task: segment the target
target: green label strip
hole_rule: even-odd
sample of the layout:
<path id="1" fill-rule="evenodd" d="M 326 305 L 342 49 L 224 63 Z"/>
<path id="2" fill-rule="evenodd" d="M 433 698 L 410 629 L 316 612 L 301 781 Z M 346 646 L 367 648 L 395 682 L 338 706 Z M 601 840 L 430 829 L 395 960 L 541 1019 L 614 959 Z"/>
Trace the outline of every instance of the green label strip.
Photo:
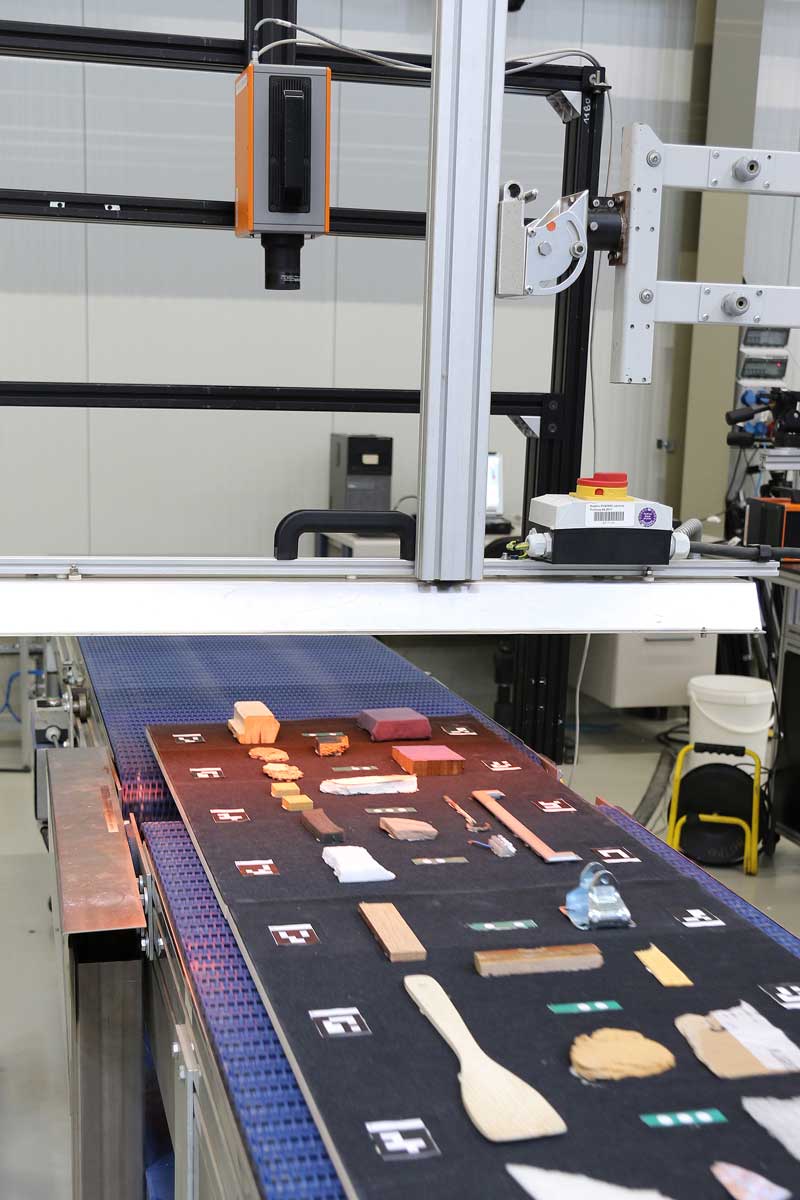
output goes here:
<path id="1" fill-rule="evenodd" d="M 533 929 L 537 928 L 537 923 L 531 919 L 519 919 L 515 920 L 510 920 L 491 922 L 481 922 L 469 923 L 467 927 L 472 930 L 478 932 L 497 932 L 524 929 Z"/>
<path id="2" fill-rule="evenodd" d="M 555 1014 L 573 1014 L 612 1011 L 621 1011 L 622 1007 L 617 1001 L 611 1000 L 604 1001 L 594 1001 L 554 1004 L 548 1004 L 548 1009 Z"/>
<path id="3" fill-rule="evenodd" d="M 378 768 L 374 766 L 362 766 L 340 765 L 335 765 L 330 768 L 335 772 L 347 772 L 370 771 L 378 770 Z"/>
<path id="4" fill-rule="evenodd" d="M 640 1116 L 640 1120 L 650 1127 L 661 1128 L 668 1128 L 682 1126 L 694 1126 L 727 1123 L 727 1119 L 721 1111 L 715 1108 L 697 1110 L 685 1110 L 676 1112 L 644 1114 Z"/>
<path id="5" fill-rule="evenodd" d="M 313 731 L 311 732 L 305 732 L 300 735 L 307 738 L 322 737 L 340 737 L 344 736 L 343 731 Z"/>

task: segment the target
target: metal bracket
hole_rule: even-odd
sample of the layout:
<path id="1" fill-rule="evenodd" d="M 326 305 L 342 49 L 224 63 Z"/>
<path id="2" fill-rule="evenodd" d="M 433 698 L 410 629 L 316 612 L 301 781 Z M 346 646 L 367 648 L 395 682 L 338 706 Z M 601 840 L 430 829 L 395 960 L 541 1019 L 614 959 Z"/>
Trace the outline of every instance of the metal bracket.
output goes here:
<path id="1" fill-rule="evenodd" d="M 525 191 L 515 180 L 503 184 L 499 206 L 496 294 L 501 297 L 557 294 L 572 285 L 582 272 L 588 255 L 587 232 L 588 191 L 560 198 L 543 216 L 526 222 L 525 213 L 526 205 L 538 196 L 535 190 Z"/>
<path id="2" fill-rule="evenodd" d="M 591 862 L 582 870 L 578 885 L 567 893 L 564 911 L 575 927 L 584 930 L 634 926 L 631 915 L 619 892 L 615 878 L 608 869 L 598 862 Z"/>
<path id="3" fill-rule="evenodd" d="M 175 1027 L 175 1039 L 172 1045 L 174 1110 L 173 1114 L 174 1190 L 175 1200 L 195 1200 L 195 1182 L 197 1149 L 195 1135 L 194 1097 L 200 1077 L 200 1073 L 190 1029 L 187 1025 L 180 1024 Z"/>

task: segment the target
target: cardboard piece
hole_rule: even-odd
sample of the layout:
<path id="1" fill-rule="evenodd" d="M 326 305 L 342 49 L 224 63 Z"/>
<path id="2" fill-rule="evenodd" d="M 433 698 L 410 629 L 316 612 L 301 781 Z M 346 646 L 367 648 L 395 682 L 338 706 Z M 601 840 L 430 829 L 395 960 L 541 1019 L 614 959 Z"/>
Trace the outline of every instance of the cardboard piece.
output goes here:
<path id="1" fill-rule="evenodd" d="M 746 1112 L 774 1138 L 779 1141 L 792 1157 L 800 1162 L 800 1095 L 786 1099 L 767 1097 L 742 1097 L 742 1105 Z"/>
<path id="2" fill-rule="evenodd" d="M 438 831 L 432 824 L 420 820 L 396 817 L 382 817 L 379 822 L 380 828 L 395 840 L 410 841 L 432 840 L 438 836 Z"/>
<path id="3" fill-rule="evenodd" d="M 458 1077 L 465 1111 L 479 1132 L 491 1142 L 506 1142 L 558 1135 L 566 1132 L 566 1124 L 549 1102 L 528 1083 L 488 1056 L 475 1040 L 449 996 L 435 979 L 426 975 L 406 975 L 403 984 L 420 1010 L 444 1039 L 458 1058 L 460 1067 Z"/>
<path id="4" fill-rule="evenodd" d="M 414 793 L 418 790 L 416 776 L 392 775 L 384 776 L 361 776 L 323 780 L 320 784 L 320 791 L 326 794 L 349 796 L 360 795 Z"/>
<path id="5" fill-rule="evenodd" d="M 671 1200 L 661 1192 L 651 1189 L 636 1189 L 592 1179 L 584 1175 L 580 1175 L 519 1164 L 506 1164 L 506 1170 L 525 1192 L 535 1200 Z"/>
<path id="6" fill-rule="evenodd" d="M 774 1026 L 748 1003 L 742 1001 L 738 1006 L 725 1010 L 715 1010 L 705 1015 L 685 1014 L 675 1019 L 675 1026 L 686 1039 L 699 1060 L 720 1079 L 735 1079 L 800 1071 L 800 1051 L 783 1031 Z"/>
<path id="7" fill-rule="evenodd" d="M 292 812 L 301 812 L 313 809 L 313 800 L 305 794 L 290 795 L 284 795 L 281 800 L 281 806 L 285 811 Z"/>
<path id="8" fill-rule="evenodd" d="M 636 956 L 650 973 L 665 987 L 680 987 L 693 986 L 692 980 L 678 967 L 655 945 L 651 943 L 650 948 L 634 951 Z"/>
<path id="9" fill-rule="evenodd" d="M 428 718 L 408 707 L 364 709 L 356 718 L 357 724 L 368 732 L 372 740 L 377 742 L 410 739 L 423 739 L 431 737 L 431 727 Z"/>
<path id="10" fill-rule="evenodd" d="M 747 1169 L 730 1163 L 719 1161 L 712 1164 L 710 1170 L 714 1177 L 734 1200 L 791 1200 L 791 1193 L 781 1186 L 773 1184 L 763 1176 Z"/>
<path id="11" fill-rule="evenodd" d="M 227 723 L 230 731 L 240 744 L 270 744 L 276 741 L 281 725 L 268 707 L 260 701 L 237 701 L 234 705 L 234 715 Z"/>
<path id="12" fill-rule="evenodd" d="M 265 763 L 284 763 L 289 761 L 289 755 L 285 750 L 272 746 L 255 746 L 248 751 L 249 757 L 263 761 Z"/>
<path id="13" fill-rule="evenodd" d="M 361 915 L 391 962 L 403 962 L 424 961 L 427 957 L 427 951 L 411 929 L 394 904 L 361 902 L 358 907 Z"/>
<path id="14" fill-rule="evenodd" d="M 675 1058 L 666 1047 L 635 1030 L 602 1028 L 591 1034 L 583 1034 L 576 1038 L 570 1049 L 570 1062 L 576 1073 L 586 1080 L 620 1080 L 626 1078 L 643 1078 L 663 1073 L 675 1067 Z"/>
<path id="15" fill-rule="evenodd" d="M 323 809 L 317 808 L 302 813 L 301 820 L 302 824 L 315 838 L 319 842 L 326 845 L 341 844 L 344 840 L 344 830 L 334 823 Z"/>
<path id="16" fill-rule="evenodd" d="M 392 747 L 392 758 L 408 773 L 423 777 L 459 775 L 464 771 L 465 758 L 449 747 L 442 745 L 425 744 L 423 745 L 405 745 Z"/>
<path id="17" fill-rule="evenodd" d="M 474 966 L 478 974 L 485 977 L 583 970 L 600 968 L 603 964 L 603 954 L 596 945 L 588 943 L 527 948 L 516 948 L 475 951 L 474 956 Z"/>

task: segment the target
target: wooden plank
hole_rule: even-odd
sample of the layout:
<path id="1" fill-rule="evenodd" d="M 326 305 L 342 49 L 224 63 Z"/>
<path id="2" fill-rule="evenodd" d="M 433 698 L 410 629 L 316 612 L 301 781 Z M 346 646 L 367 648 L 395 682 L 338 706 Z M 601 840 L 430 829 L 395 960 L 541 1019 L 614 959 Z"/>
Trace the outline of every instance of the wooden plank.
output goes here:
<path id="1" fill-rule="evenodd" d="M 480 976 L 489 977 L 522 974 L 595 969 L 603 965 L 603 954 L 594 943 L 478 951 L 474 952 L 474 966 Z"/>
<path id="2" fill-rule="evenodd" d="M 448 746 L 426 744 L 422 745 L 406 745 L 392 746 L 392 758 L 407 772 L 421 777 L 440 776 L 454 776 L 463 773 L 465 762 L 464 758 Z"/>
<path id="3" fill-rule="evenodd" d="M 438 830 L 428 822 L 410 818 L 392 817 L 381 817 L 379 824 L 381 829 L 394 839 L 408 841 L 430 840 L 438 837 Z"/>
<path id="4" fill-rule="evenodd" d="M 555 851 L 506 809 L 498 800 L 504 796 L 502 792 L 494 790 L 476 790 L 471 793 L 473 798 L 492 813 L 503 825 L 547 863 L 557 862 L 580 861 L 580 856 L 571 851 Z"/>
<path id="5" fill-rule="evenodd" d="M 361 902 L 359 906 L 359 911 L 391 962 L 405 962 L 424 961 L 427 957 L 427 952 L 393 903 L 373 903 Z"/>
<path id="6" fill-rule="evenodd" d="M 693 986 L 693 981 L 662 951 L 652 943 L 649 948 L 635 951 L 636 956 L 650 973 L 665 987 L 680 987 Z"/>
<path id="7" fill-rule="evenodd" d="M 318 842 L 327 845 L 344 843 L 344 830 L 335 824 L 324 810 L 320 808 L 316 808 L 310 811 L 304 811 L 301 816 L 301 822 L 312 834 Z"/>

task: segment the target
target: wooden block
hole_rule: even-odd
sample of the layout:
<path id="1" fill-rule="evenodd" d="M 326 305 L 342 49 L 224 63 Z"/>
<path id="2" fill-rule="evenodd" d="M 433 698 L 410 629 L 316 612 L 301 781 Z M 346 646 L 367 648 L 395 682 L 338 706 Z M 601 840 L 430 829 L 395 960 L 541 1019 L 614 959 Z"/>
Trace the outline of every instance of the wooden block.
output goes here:
<path id="1" fill-rule="evenodd" d="M 315 751 L 318 756 L 323 757 L 339 756 L 346 752 L 349 748 L 349 738 L 345 735 L 321 734 L 315 736 Z"/>
<path id="2" fill-rule="evenodd" d="M 426 744 L 428 745 L 405 745 L 392 747 L 392 758 L 408 773 L 423 777 L 434 776 L 453 776 L 463 773 L 465 760 L 462 756 L 447 746 Z"/>
<path id="3" fill-rule="evenodd" d="M 271 796 L 277 798 L 281 798 L 288 795 L 300 795 L 300 788 L 294 781 L 272 781 L 271 788 Z"/>
<path id="4" fill-rule="evenodd" d="M 249 751 L 249 757 L 261 760 L 265 763 L 287 763 L 290 757 L 286 751 L 273 746 L 254 746 Z"/>
<path id="5" fill-rule="evenodd" d="M 301 812 L 305 810 L 313 809 L 313 800 L 305 794 L 299 794 L 297 795 L 284 795 L 281 800 L 281 806 L 285 811 L 292 812 Z"/>
<path id="6" fill-rule="evenodd" d="M 263 772 L 275 781 L 295 781 L 300 779 L 304 776 L 302 770 L 295 766 L 289 764 L 279 763 L 266 763 L 262 768 Z"/>
<path id="7" fill-rule="evenodd" d="M 393 903 L 373 903 L 361 902 L 359 906 L 359 911 L 385 952 L 391 962 L 404 962 L 423 961 L 428 957 L 426 951 Z"/>
<path id="8" fill-rule="evenodd" d="M 237 701 L 234 705 L 234 715 L 228 722 L 228 727 L 240 744 L 267 744 L 274 743 L 279 733 L 280 724 L 266 705 L 259 701 Z"/>
<path id="9" fill-rule="evenodd" d="M 412 709 L 405 707 L 366 709 L 357 715 L 356 722 L 369 733 L 373 741 L 387 741 L 431 738 L 431 727 L 428 718 Z"/>
<path id="10" fill-rule="evenodd" d="M 573 944 L 542 947 L 476 951 L 474 955 L 475 970 L 482 976 L 488 977 L 523 974 L 582 970 L 600 968 L 603 964 L 603 954 L 595 944 Z"/>
<path id="11" fill-rule="evenodd" d="M 310 831 L 317 841 L 325 845 L 341 844 L 344 840 L 344 831 L 334 823 L 323 809 L 317 808 L 303 812 L 301 819 L 302 825 Z"/>
<path id="12" fill-rule="evenodd" d="M 427 822 L 413 819 L 386 817 L 382 817 L 379 823 L 381 829 L 388 833 L 391 837 L 397 840 L 411 841 L 430 840 L 438 836 L 436 828 Z"/>

